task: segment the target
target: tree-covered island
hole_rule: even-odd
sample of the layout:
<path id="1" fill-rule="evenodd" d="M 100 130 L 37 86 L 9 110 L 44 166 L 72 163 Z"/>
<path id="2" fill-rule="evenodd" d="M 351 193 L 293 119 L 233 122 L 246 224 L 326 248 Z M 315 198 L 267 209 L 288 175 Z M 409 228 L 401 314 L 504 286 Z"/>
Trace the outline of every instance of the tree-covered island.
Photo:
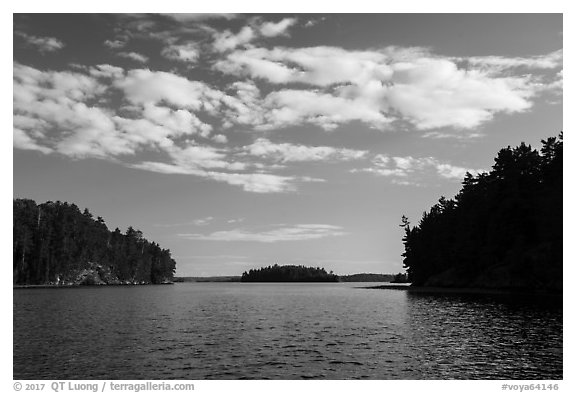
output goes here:
<path id="1" fill-rule="evenodd" d="M 252 269 L 242 274 L 241 282 L 339 282 L 339 277 L 331 272 L 327 273 L 324 268 L 316 267 L 307 267 L 300 265 L 281 265 L 276 264 L 272 266 L 263 267 L 259 269 Z"/>
<path id="2" fill-rule="evenodd" d="M 401 218 L 405 232 L 404 241 L 404 265 L 414 286 L 489 288 L 562 292 L 563 222 L 563 139 L 561 133 L 558 138 L 547 138 L 539 151 L 524 143 L 514 148 L 508 147 L 499 151 L 491 171 L 474 176 L 467 174 L 463 182 L 463 187 L 454 199 L 441 198 L 429 211 L 424 213 L 418 225 L 411 226 L 407 218 Z"/>
<path id="3" fill-rule="evenodd" d="M 175 271 L 175 262 L 169 251 L 144 238 L 142 232 L 129 227 L 124 234 L 117 228 L 113 231 L 109 231 L 102 217 L 94 218 L 87 208 L 82 213 L 76 205 L 65 202 L 48 202 L 37 205 L 35 201 L 27 199 L 14 199 L 13 204 L 13 285 L 86 285 L 127 284 L 157 284 L 171 282 Z"/>

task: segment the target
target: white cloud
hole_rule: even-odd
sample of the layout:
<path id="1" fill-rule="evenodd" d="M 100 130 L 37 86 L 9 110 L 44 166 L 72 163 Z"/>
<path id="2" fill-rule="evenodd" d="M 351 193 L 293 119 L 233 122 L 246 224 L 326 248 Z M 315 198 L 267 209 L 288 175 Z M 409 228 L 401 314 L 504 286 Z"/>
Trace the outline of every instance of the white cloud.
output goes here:
<path id="1" fill-rule="evenodd" d="M 214 220 L 214 217 L 210 216 L 202 218 L 194 220 L 193 219 L 193 224 L 197 226 L 203 226 L 207 225 Z"/>
<path id="2" fill-rule="evenodd" d="M 216 148 L 208 146 L 203 146 L 195 144 L 191 144 L 183 148 L 172 148 L 170 152 L 172 159 L 181 166 L 185 166 L 191 168 L 214 169 L 222 169 L 235 171 L 244 170 L 248 167 L 246 164 L 241 162 L 229 160 L 229 158 L 226 150 Z"/>
<path id="3" fill-rule="evenodd" d="M 213 46 L 216 51 L 221 52 L 234 49 L 239 46 L 244 45 L 256 38 L 256 34 L 253 28 L 249 26 L 244 26 L 239 32 L 235 34 L 228 30 L 221 33 L 217 33 L 215 34 Z"/>
<path id="4" fill-rule="evenodd" d="M 278 47 L 270 50 L 263 48 L 252 48 L 242 51 L 236 51 L 231 53 L 223 60 L 216 63 L 215 67 L 224 72 L 264 79 L 274 83 L 304 83 L 319 86 L 326 86 L 337 83 L 364 82 L 374 79 L 383 80 L 390 77 L 390 67 L 386 64 L 387 56 L 383 53 L 371 51 L 349 51 L 340 48 L 319 46 L 321 47 L 299 48 L 294 49 Z"/>
<path id="5" fill-rule="evenodd" d="M 215 31 L 213 35 L 214 40 L 213 45 L 214 50 L 218 52 L 224 52 L 236 49 L 237 47 L 247 46 L 253 41 L 259 38 L 269 38 L 288 34 L 288 28 L 297 22 L 295 18 L 285 18 L 277 22 L 269 22 L 257 23 L 260 18 L 253 18 L 252 22 L 248 25 L 243 27 L 236 33 L 234 33 L 229 30 L 222 32 Z"/>
<path id="6" fill-rule="evenodd" d="M 165 57 L 169 59 L 189 63 L 193 63 L 197 61 L 200 55 L 199 50 L 196 45 L 197 44 L 189 43 L 188 44 L 172 45 L 168 46 L 162 50 L 161 54 Z"/>
<path id="7" fill-rule="evenodd" d="M 118 132 L 109 112 L 101 108 L 87 106 L 83 103 L 75 103 L 70 108 L 60 107 L 63 118 L 57 123 L 67 127 L 68 133 L 57 144 L 57 149 L 59 153 L 69 156 L 79 158 L 89 157 L 106 158 L 122 155 L 132 155 L 138 150 L 138 144 L 146 143 L 148 142 L 125 136 Z"/>
<path id="8" fill-rule="evenodd" d="M 147 69 L 129 70 L 125 78 L 115 81 L 114 86 L 122 90 L 129 101 L 135 104 L 150 104 L 155 105 L 164 101 L 171 105 L 182 108 L 197 110 L 202 107 L 204 95 L 209 89 L 203 82 L 191 81 L 183 77 L 171 73 L 159 71 L 151 71 Z"/>
<path id="9" fill-rule="evenodd" d="M 262 129 L 270 129 L 303 123 L 311 123 L 328 130 L 335 129 L 340 124 L 356 120 L 364 122 L 376 128 L 382 128 L 391 121 L 375 105 L 360 99 L 349 99 L 325 93 L 303 90 L 282 90 L 269 93 L 264 102 L 264 122 L 256 127 Z"/>
<path id="10" fill-rule="evenodd" d="M 152 88 L 148 94 L 158 93 L 160 98 L 154 97 L 150 103 L 145 100 L 137 100 L 139 89 L 131 90 L 130 84 L 133 73 L 124 78 L 122 69 L 107 65 L 91 68 L 89 73 L 96 77 L 70 72 L 44 72 L 18 64 L 14 64 L 14 108 L 18 131 L 18 147 L 32 146 L 28 140 L 26 145 L 23 137 L 33 130 L 40 133 L 40 138 L 35 138 L 38 145 L 51 143 L 59 153 L 77 158 L 89 156 L 103 158 L 134 154 L 139 150 L 155 146 L 164 150 L 171 148 L 173 144 L 172 138 L 192 134 L 207 135 L 212 127 L 202 122 L 192 113 L 185 109 L 174 110 L 153 104 L 166 98 Z M 127 83 L 126 88 L 135 102 L 142 102 L 142 106 L 136 108 L 138 118 L 126 118 L 119 116 L 110 109 L 92 105 L 89 101 L 105 93 L 106 89 L 95 77 L 121 80 Z M 44 138 L 55 129 L 60 131 L 49 139 Z"/>
<path id="11" fill-rule="evenodd" d="M 52 37 L 42 37 L 31 35 L 21 32 L 14 33 L 22 38 L 30 46 L 35 47 L 40 53 L 53 52 L 57 51 L 64 48 L 65 44 L 60 40 L 56 38 Z"/>
<path id="12" fill-rule="evenodd" d="M 246 191 L 263 193 L 294 191 L 296 182 L 320 181 L 309 177 L 300 178 L 263 173 L 234 173 L 246 170 L 251 164 L 236 160 L 234 151 L 206 146 L 182 138 L 192 135 L 208 137 L 212 127 L 198 119 L 193 110 L 202 108 L 205 103 L 225 97 L 201 83 L 194 82 L 172 74 L 145 70 L 132 70 L 126 73 L 121 69 L 111 66 L 99 66 L 87 70 L 92 76 L 70 72 L 45 72 L 15 63 L 14 68 L 14 148 L 36 150 L 46 153 L 54 151 L 75 158 L 93 157 L 123 161 L 122 156 L 132 156 L 140 151 L 154 149 L 166 155 L 168 162 L 147 161 L 136 163 L 123 162 L 127 166 L 155 172 L 192 175 L 241 187 Z M 112 88 L 119 89 L 127 100 L 133 104 L 130 110 L 132 117 L 123 117 L 110 108 L 91 105 L 94 100 L 108 92 Z M 99 83 L 99 79 L 113 79 L 109 88 Z M 226 143 L 225 135 L 214 136 L 214 142 Z M 163 104 L 173 105 L 182 109 L 174 109 Z"/>
<path id="13" fill-rule="evenodd" d="M 216 134 L 211 138 L 214 142 L 222 144 L 224 144 L 228 142 L 228 138 L 225 135 L 221 134 Z"/>
<path id="14" fill-rule="evenodd" d="M 127 70 L 108 64 L 75 67 L 73 71 L 45 71 L 14 63 L 14 148 L 56 153 L 76 158 L 93 157 L 117 161 L 133 167 L 156 172 L 192 175 L 237 186 L 251 192 L 285 192 L 294 190 L 298 182 L 322 181 L 310 177 L 282 176 L 274 174 L 293 162 L 361 159 L 367 152 L 324 146 L 308 146 L 291 143 L 275 143 L 262 137 L 246 147 L 226 147 L 238 124 L 258 131 L 308 124 L 331 130 L 349 122 L 362 122 L 374 128 L 385 129 L 398 120 L 407 122 L 430 138 L 469 138 L 481 136 L 477 128 L 499 113 L 517 113 L 529 110 L 537 95 L 562 90 L 562 51 L 530 58 L 479 57 L 464 59 L 435 56 L 420 48 L 386 48 L 378 50 L 354 51 L 331 47 L 266 49 L 252 47 L 252 41 L 266 36 L 261 29 L 282 33 L 294 22 L 270 25 L 254 20 L 236 35 L 228 31 L 218 35 L 224 50 L 233 52 L 210 54 L 223 57 L 214 64 L 221 72 L 246 78 L 227 85 L 224 91 L 174 73 L 144 69 Z M 407 182 L 424 175 L 458 179 L 469 169 L 431 158 L 380 156 L 371 167 L 358 170 L 387 176 L 397 182 Z M 197 60 L 196 44 L 177 45 L 170 39 L 163 55 L 192 63 Z M 145 151 L 159 155 L 156 161 L 126 158 Z"/>
<path id="15" fill-rule="evenodd" d="M 282 225 L 278 228 L 260 232 L 249 231 L 241 229 L 237 229 L 226 231 L 219 231 L 208 234 L 178 234 L 182 237 L 191 240 L 226 241 L 256 242 L 271 243 L 289 241 L 294 241 L 311 240 L 337 236 L 342 236 L 346 234 L 340 226 L 321 224 L 299 224 L 295 225 Z"/>
<path id="16" fill-rule="evenodd" d="M 531 107 L 533 97 L 540 92 L 562 88 L 558 78 L 548 82 L 534 75 L 504 73 L 503 68 L 518 66 L 545 69 L 561 67 L 562 51 L 557 51 L 549 55 L 531 58 L 474 58 L 459 67 L 464 60 L 433 55 L 421 48 L 405 48 L 391 47 L 376 51 L 350 51 L 335 47 L 288 48 L 277 47 L 273 49 L 251 48 L 231 52 L 223 59 L 216 62 L 215 67 L 223 73 L 264 80 L 274 84 L 303 84 L 321 88 L 321 90 L 300 90 L 288 89 L 273 91 L 263 101 L 264 114 L 259 116 L 264 128 L 279 127 L 290 123 L 309 122 L 328 129 L 359 118 L 379 129 L 393 119 L 407 120 L 420 130 L 428 130 L 447 127 L 459 129 L 473 129 L 490 120 L 498 113 L 516 113 L 526 111 Z M 349 108 L 340 116 L 332 116 L 343 107 Z M 363 112 L 360 116 L 346 114 L 350 111 L 354 113 Z M 300 106 L 300 98 L 307 104 Z"/>
<path id="17" fill-rule="evenodd" d="M 170 174 L 193 175 L 201 176 L 202 172 L 200 170 L 183 167 L 173 164 L 158 162 L 144 161 L 144 162 L 129 165 L 130 167 L 147 171 L 159 173 Z"/>
<path id="18" fill-rule="evenodd" d="M 245 124 L 256 125 L 261 124 L 264 120 L 264 110 L 258 87 L 253 82 L 242 81 L 235 82 L 230 86 L 236 91 L 236 95 L 225 95 L 221 97 L 221 101 L 225 108 L 223 109 L 224 119 L 224 127 L 231 127 L 234 123 L 241 124 Z"/>
<path id="19" fill-rule="evenodd" d="M 467 172 L 476 175 L 485 170 L 467 168 L 450 164 L 431 157 L 393 156 L 382 154 L 377 154 L 372 161 L 372 167 L 356 170 L 352 170 L 352 172 L 367 172 L 391 178 L 395 184 L 408 185 L 419 185 L 422 181 L 429 180 L 431 177 L 438 176 L 442 178 L 453 180 L 462 180 Z"/>
<path id="20" fill-rule="evenodd" d="M 260 27 L 260 32 L 263 36 L 268 37 L 272 37 L 287 34 L 287 29 L 291 26 L 296 23 L 296 18 L 285 18 L 280 21 L 275 23 L 276 22 L 267 22 L 263 23 Z"/>
<path id="21" fill-rule="evenodd" d="M 259 193 L 277 193 L 294 191 L 295 189 L 294 183 L 299 180 L 302 181 L 312 181 L 306 178 L 298 178 L 287 176 L 281 176 L 272 174 L 258 173 L 235 173 L 213 172 L 208 172 L 206 177 L 233 185 L 242 187 L 244 191 Z"/>
<path id="22" fill-rule="evenodd" d="M 104 41 L 104 43 L 105 46 L 111 49 L 116 49 L 123 48 L 127 43 L 126 41 L 120 40 L 108 40 Z"/>
<path id="23" fill-rule="evenodd" d="M 489 70 L 501 71 L 505 69 L 522 67 L 530 69 L 552 69 L 562 67 L 563 61 L 563 50 L 561 49 L 545 55 L 529 57 L 515 57 L 493 56 L 476 56 L 465 58 L 455 58 L 455 60 L 466 62 L 476 66 L 484 67 Z"/>
<path id="24" fill-rule="evenodd" d="M 210 171 L 200 168 L 184 164 L 169 164 L 158 162 L 142 162 L 142 163 L 130 165 L 131 167 L 154 172 L 172 174 L 193 175 L 232 185 L 241 187 L 244 191 L 259 193 L 279 193 L 294 191 L 294 183 L 297 181 L 313 181 L 316 179 L 299 178 L 260 173 L 234 173 Z"/>
<path id="25" fill-rule="evenodd" d="M 479 71 L 458 69 L 454 63 L 441 59 L 420 59 L 411 63 L 398 63 L 393 66 L 394 72 L 391 80 L 392 84 L 387 90 L 386 97 L 388 104 L 419 128 L 424 130 L 448 126 L 469 129 L 474 128 L 491 119 L 496 112 L 512 113 L 527 110 L 531 105 L 530 99 L 534 94 L 528 80 L 522 77 L 508 77 L 492 78 Z"/>
<path id="26" fill-rule="evenodd" d="M 423 138 L 438 139 L 450 139 L 467 140 L 471 140 L 484 137 L 485 134 L 478 132 L 469 132 L 465 134 L 454 132 L 429 131 L 422 135 Z"/>
<path id="27" fill-rule="evenodd" d="M 46 99 L 61 101 L 69 100 L 82 101 L 94 97 L 104 91 L 104 87 L 93 78 L 82 74 L 67 71 L 59 72 L 51 71 L 43 72 L 34 68 L 16 63 L 14 65 L 14 101 L 16 110 L 34 109 L 27 106 Z"/>
<path id="28" fill-rule="evenodd" d="M 53 150 L 45 146 L 39 145 L 34 139 L 29 136 L 27 132 L 19 128 L 13 127 L 13 143 L 14 147 L 24 150 L 32 150 L 39 151 L 45 154 L 49 154 Z"/>
<path id="29" fill-rule="evenodd" d="M 452 165 L 444 163 L 445 164 L 440 163 L 436 164 L 436 169 L 439 175 L 444 178 L 462 180 L 467 173 L 472 173 L 470 174 L 476 175 L 483 170 L 476 170 Z"/>
<path id="30" fill-rule="evenodd" d="M 244 218 L 239 218 L 235 219 L 231 219 L 227 220 L 227 223 L 232 224 L 236 223 L 240 223 L 244 221 L 246 219 Z"/>
<path id="31" fill-rule="evenodd" d="M 299 145 L 288 143 L 282 143 L 276 144 L 264 138 L 259 138 L 252 144 L 244 147 L 244 151 L 253 156 L 264 158 L 271 158 L 277 161 L 286 162 L 309 161 L 321 161 L 333 159 L 336 160 L 350 160 L 363 158 L 368 152 L 343 148 L 337 148 L 325 146 L 311 146 Z"/>
<path id="32" fill-rule="evenodd" d="M 179 109 L 175 110 L 165 107 L 148 103 L 143 105 L 142 116 L 158 125 L 171 130 L 170 135 L 189 135 L 197 133 L 205 137 L 209 134 L 213 127 L 201 121 L 196 115 L 185 109 Z"/>
<path id="33" fill-rule="evenodd" d="M 95 156 L 101 158 L 117 154 L 134 153 L 134 146 L 117 133 L 108 110 L 85 104 L 106 90 L 95 78 L 72 72 L 44 72 L 16 63 L 14 67 L 14 86 L 13 90 L 15 119 L 19 128 L 29 136 L 34 132 L 37 145 L 42 145 L 47 149 L 50 145 L 61 154 L 76 157 Z M 16 147 L 23 147 L 23 136 L 20 132 Z"/>
<path id="34" fill-rule="evenodd" d="M 100 78 L 118 79 L 124 75 L 124 69 L 120 67 L 114 66 L 107 64 L 101 64 L 90 68 L 89 72 L 92 76 Z"/>
<path id="35" fill-rule="evenodd" d="M 133 52 L 121 52 L 117 54 L 120 58 L 121 57 L 127 58 L 140 63 L 146 63 L 150 60 L 149 59 L 148 57 L 139 53 Z"/>

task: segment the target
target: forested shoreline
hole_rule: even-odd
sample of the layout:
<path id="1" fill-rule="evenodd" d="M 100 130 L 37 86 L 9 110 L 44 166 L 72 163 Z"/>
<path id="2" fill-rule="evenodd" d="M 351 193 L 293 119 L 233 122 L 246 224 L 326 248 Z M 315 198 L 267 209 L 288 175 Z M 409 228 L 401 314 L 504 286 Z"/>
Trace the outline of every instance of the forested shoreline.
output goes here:
<path id="1" fill-rule="evenodd" d="M 491 171 L 474 176 L 467 174 L 463 182 L 463 186 L 454 199 L 441 198 L 429 211 L 425 212 L 417 225 L 411 226 L 407 217 L 402 217 L 402 225 L 405 231 L 404 241 L 404 265 L 414 286 L 497 288 L 562 292 L 563 220 L 563 137 L 561 133 L 558 138 L 552 137 L 543 141 L 539 151 L 523 143 L 514 148 L 508 147 L 500 150 Z"/>
<path id="2" fill-rule="evenodd" d="M 82 213 L 76 205 L 58 201 L 39 204 L 29 199 L 13 199 L 13 285 L 88 285 L 155 284 L 171 282 L 175 271 L 175 262 L 172 258 L 169 250 L 161 248 L 157 243 L 151 242 L 144 238 L 142 232 L 130 227 L 123 233 L 117 228 L 113 231 L 109 230 L 102 217 L 94 218 L 87 208 Z"/>

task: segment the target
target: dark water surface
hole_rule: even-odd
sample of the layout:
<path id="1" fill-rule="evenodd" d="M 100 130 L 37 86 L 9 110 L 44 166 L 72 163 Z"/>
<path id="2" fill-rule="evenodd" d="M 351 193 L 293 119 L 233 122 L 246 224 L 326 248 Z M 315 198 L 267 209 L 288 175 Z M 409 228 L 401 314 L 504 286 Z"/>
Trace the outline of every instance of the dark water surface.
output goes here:
<path id="1" fill-rule="evenodd" d="M 334 379 L 355 378 L 388 379 L 562 379 L 562 309 L 532 298 L 488 295 L 426 294 L 394 290 L 358 289 L 358 283 L 296 284 L 181 283 L 167 286 L 95 287 L 60 289 L 14 289 L 14 379 L 21 379 Z"/>

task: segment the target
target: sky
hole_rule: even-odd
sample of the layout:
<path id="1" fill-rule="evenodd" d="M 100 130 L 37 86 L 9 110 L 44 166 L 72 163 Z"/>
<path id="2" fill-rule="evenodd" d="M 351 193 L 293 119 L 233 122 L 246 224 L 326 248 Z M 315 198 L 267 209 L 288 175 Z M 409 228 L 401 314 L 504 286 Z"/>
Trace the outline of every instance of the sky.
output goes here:
<path id="1" fill-rule="evenodd" d="M 540 140 L 562 132 L 563 31 L 561 14 L 19 14 L 13 16 L 13 197 L 47 201 L 67 201 L 104 218 L 110 230 L 132 226 L 143 231 L 145 237 L 171 250 L 180 276 L 238 275 L 246 270 L 275 263 L 321 266 L 338 274 L 402 272 L 402 214 L 414 224 L 441 196 L 452 197 L 459 191 L 464 174 L 489 171 L 499 148 L 524 142 L 539 148 Z"/>

